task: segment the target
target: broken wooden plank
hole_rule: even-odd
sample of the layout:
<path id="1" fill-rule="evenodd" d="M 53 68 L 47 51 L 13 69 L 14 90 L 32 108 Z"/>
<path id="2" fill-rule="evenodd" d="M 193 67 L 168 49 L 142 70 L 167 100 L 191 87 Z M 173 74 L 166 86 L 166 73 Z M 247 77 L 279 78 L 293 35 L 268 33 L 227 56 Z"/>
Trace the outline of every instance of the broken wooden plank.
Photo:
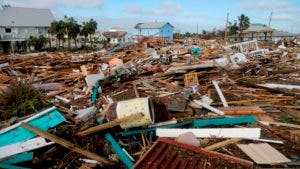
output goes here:
<path id="1" fill-rule="evenodd" d="M 258 121 L 261 123 L 265 125 L 270 125 L 283 126 L 287 127 L 296 128 L 300 129 L 300 125 L 293 124 L 287 123 L 278 122 L 266 121 Z"/>
<path id="2" fill-rule="evenodd" d="M 149 89 L 154 91 L 158 89 L 157 88 L 153 86 L 146 82 L 142 82 L 143 85 Z"/>
<path id="3" fill-rule="evenodd" d="M 104 157 L 102 157 L 96 154 L 89 151 L 83 149 L 74 144 L 67 141 L 54 135 L 47 132 L 45 132 L 26 123 L 22 123 L 21 126 L 27 129 L 32 132 L 33 132 L 42 137 L 52 141 L 64 147 L 69 149 L 74 152 L 76 152 L 91 159 L 98 161 L 108 165 L 113 163 Z"/>
<path id="4" fill-rule="evenodd" d="M 250 115 L 263 114 L 265 113 L 260 107 L 256 106 L 239 106 L 235 107 L 223 107 L 217 108 L 220 110 L 224 112 L 226 116 L 227 115 Z"/>
<path id="5" fill-rule="evenodd" d="M 204 149 L 213 151 L 214 150 L 218 149 L 219 148 L 224 147 L 231 144 L 241 141 L 243 139 L 237 138 L 231 138 L 233 139 L 228 139 L 224 141 L 220 142 L 217 143 L 206 147 Z"/>
<path id="6" fill-rule="evenodd" d="M 0 146 L 3 146 L 19 142 L 28 140 L 36 136 L 36 134 L 29 131 L 21 127 L 21 123 L 25 122 L 37 127 L 42 130 L 46 131 L 50 128 L 54 127 L 63 122 L 66 121 L 66 120 L 55 107 L 51 107 L 31 117 L 17 123 L 0 131 Z"/>
<path id="7" fill-rule="evenodd" d="M 0 159 L 2 159 L 10 157 L 17 154 L 23 153 L 29 151 L 30 151 L 43 147 L 53 144 L 55 143 L 51 142 L 46 142 L 46 140 L 45 139 L 41 137 L 36 137 L 38 138 L 31 139 L 24 142 L 14 143 L 16 144 L 11 144 L 6 146 L 0 147 Z"/>
<path id="8" fill-rule="evenodd" d="M 212 82 L 217 91 L 218 94 L 221 100 L 224 107 L 228 107 L 228 104 L 219 86 L 217 81 L 213 80 Z"/>
<path id="9" fill-rule="evenodd" d="M 0 168 L 5 169 L 31 169 L 29 168 L 21 167 L 9 164 L 1 163 L 0 161 Z"/>
<path id="10" fill-rule="evenodd" d="M 295 94 L 290 92 L 286 92 L 278 89 L 275 89 L 271 88 L 258 85 L 249 81 L 242 80 L 238 80 L 236 83 L 240 85 L 241 85 L 253 88 L 258 88 L 266 90 L 273 93 L 283 94 L 289 96 L 294 96 Z"/>
<path id="11" fill-rule="evenodd" d="M 224 112 L 213 107 L 207 104 L 206 104 L 199 100 L 193 100 L 193 102 L 204 107 L 205 108 L 219 115 L 224 115 Z"/>
<path id="12" fill-rule="evenodd" d="M 1 163 L 8 164 L 14 164 L 28 161 L 32 161 L 33 159 L 33 152 L 23 152 L 25 153 L 18 154 L 11 157 L 7 159 L 3 160 L 1 160 Z"/>
<path id="13" fill-rule="evenodd" d="M 290 162 L 291 161 L 278 151 L 268 144 L 266 143 L 261 143 L 259 144 L 237 144 L 238 147 L 254 161 L 258 164 L 270 164 L 272 165 L 277 164 Z"/>
<path id="14" fill-rule="evenodd" d="M 117 119 L 101 125 L 90 128 L 84 131 L 78 132 L 77 135 L 81 137 L 97 132 L 98 132 L 105 129 L 114 127 L 115 126 L 119 125 L 124 122 L 132 120 L 137 120 L 141 118 L 142 116 L 143 118 L 143 113 L 136 113 L 138 114 L 134 114 L 121 118 Z"/>
<path id="15" fill-rule="evenodd" d="M 133 167 L 134 163 L 131 161 L 130 156 L 128 156 L 127 152 L 123 150 L 120 146 L 111 135 L 112 134 L 107 133 L 105 136 L 105 139 L 110 143 L 112 148 L 114 151 L 119 157 L 121 161 L 125 164 L 128 169 L 130 169 Z"/>
<path id="16" fill-rule="evenodd" d="M 175 67 L 175 66 L 169 68 L 168 71 L 173 72 L 173 71 L 186 70 L 202 69 L 205 68 L 211 68 L 215 67 L 214 61 L 212 60 L 209 60 L 205 61 L 201 63 L 192 65 L 180 66 Z"/>
<path id="17" fill-rule="evenodd" d="M 160 128 L 156 129 L 156 135 L 160 137 L 170 137 L 174 138 L 179 136 L 181 134 L 188 132 L 192 132 L 196 137 L 201 138 L 208 138 L 212 137 L 221 138 L 237 138 L 254 139 L 258 139 L 260 136 L 261 129 L 259 128 L 213 128 L 197 129 L 193 128 L 187 129 L 171 129 Z"/>

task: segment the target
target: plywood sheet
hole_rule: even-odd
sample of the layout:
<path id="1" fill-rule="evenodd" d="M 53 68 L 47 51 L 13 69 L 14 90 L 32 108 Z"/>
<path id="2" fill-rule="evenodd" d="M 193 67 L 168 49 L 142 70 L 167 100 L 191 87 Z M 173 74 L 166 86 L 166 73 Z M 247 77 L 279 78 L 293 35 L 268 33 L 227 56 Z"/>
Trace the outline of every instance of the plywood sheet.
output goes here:
<path id="1" fill-rule="evenodd" d="M 237 144 L 238 147 L 254 161 L 258 164 L 276 164 L 289 162 L 291 161 L 274 148 L 268 144 L 266 143 L 262 143 L 260 144 Z"/>

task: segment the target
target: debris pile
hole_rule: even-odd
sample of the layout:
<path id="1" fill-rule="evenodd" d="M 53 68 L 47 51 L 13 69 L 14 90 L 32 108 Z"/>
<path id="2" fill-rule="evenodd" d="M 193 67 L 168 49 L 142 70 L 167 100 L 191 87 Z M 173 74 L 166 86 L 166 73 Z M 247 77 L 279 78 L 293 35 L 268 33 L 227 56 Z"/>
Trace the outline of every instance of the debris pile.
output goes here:
<path id="1" fill-rule="evenodd" d="M 283 48 L 279 44 L 251 41 L 229 45 L 219 40 L 206 40 L 188 43 L 178 40 L 171 43 L 156 39 L 146 38 L 136 43 L 123 44 L 110 49 L 89 53 L 65 53 L 49 52 L 23 55 L 0 56 L 0 113 L 1 121 L 0 140 L 0 168 L 26 167 L 31 168 L 165 168 L 276 168 L 299 168 L 300 164 L 300 111 L 300 57 L 300 47 L 296 45 L 289 45 Z"/>

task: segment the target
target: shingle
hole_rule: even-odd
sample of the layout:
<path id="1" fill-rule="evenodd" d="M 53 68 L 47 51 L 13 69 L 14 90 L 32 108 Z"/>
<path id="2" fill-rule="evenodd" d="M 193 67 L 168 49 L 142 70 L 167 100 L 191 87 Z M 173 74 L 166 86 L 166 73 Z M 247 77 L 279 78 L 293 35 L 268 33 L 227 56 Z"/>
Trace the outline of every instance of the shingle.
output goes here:
<path id="1" fill-rule="evenodd" d="M 55 19 L 53 15 L 49 9 L 40 9 L 32 8 L 12 7 L 6 7 L 1 10 L 0 11 L 0 26 L 4 26 L 8 27 L 13 26 L 28 27 L 26 26 L 33 27 L 31 26 L 38 27 L 49 27 L 52 21 L 56 20 Z"/>

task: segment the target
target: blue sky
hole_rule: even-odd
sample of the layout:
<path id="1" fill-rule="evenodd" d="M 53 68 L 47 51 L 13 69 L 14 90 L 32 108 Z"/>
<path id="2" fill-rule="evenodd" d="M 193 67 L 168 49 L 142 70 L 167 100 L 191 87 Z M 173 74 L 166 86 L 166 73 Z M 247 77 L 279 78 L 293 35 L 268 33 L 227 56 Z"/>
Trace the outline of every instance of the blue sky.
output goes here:
<path id="1" fill-rule="evenodd" d="M 199 32 L 203 30 L 222 29 L 225 27 L 226 15 L 228 11 L 230 21 L 237 19 L 237 16 L 243 13 L 250 17 L 251 23 L 259 23 L 268 24 L 270 13 L 273 12 L 272 18 L 271 27 L 278 29 L 295 33 L 300 33 L 300 0 L 0 0 L 0 4 L 9 4 L 13 6 L 25 7 L 50 8 L 56 18 L 59 19 L 64 15 L 71 16 L 81 21 L 87 20 L 93 17 L 98 23 L 99 29 L 103 31 L 107 30 L 111 27 L 120 27 L 132 32 L 135 24 L 139 22 L 156 21 L 167 21 L 174 25 L 177 30 L 183 33 L 187 31 L 192 32 L 196 32 L 198 23 Z"/>

